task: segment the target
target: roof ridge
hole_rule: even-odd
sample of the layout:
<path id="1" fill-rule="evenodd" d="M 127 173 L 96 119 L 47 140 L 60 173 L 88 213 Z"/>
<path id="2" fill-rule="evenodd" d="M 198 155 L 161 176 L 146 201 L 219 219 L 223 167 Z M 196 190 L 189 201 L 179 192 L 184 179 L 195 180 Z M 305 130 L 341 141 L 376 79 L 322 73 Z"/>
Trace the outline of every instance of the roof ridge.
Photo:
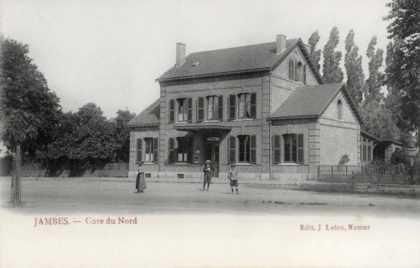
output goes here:
<path id="1" fill-rule="evenodd" d="M 271 42 L 267 42 L 254 44 L 248 45 L 239 46 L 224 48 L 209 50 L 199 51 L 190 53 L 187 57 L 194 54 L 209 52 L 216 52 L 220 51 L 233 49 L 244 48 L 255 46 L 271 44 L 275 44 L 277 42 L 275 41 Z M 286 42 L 293 42 L 300 38 L 294 38 L 292 39 L 287 39 Z"/>

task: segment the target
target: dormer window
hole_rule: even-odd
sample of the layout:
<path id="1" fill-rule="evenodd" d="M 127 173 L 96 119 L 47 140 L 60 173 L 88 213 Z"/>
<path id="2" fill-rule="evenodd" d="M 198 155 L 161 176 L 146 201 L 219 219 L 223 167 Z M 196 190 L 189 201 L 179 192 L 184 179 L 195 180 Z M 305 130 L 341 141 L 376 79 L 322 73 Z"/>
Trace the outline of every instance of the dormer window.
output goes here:
<path id="1" fill-rule="evenodd" d="M 295 80 L 295 64 L 293 59 L 290 59 L 289 62 L 289 72 L 288 76 L 289 80 Z"/>
<path id="2" fill-rule="evenodd" d="M 338 100 L 337 105 L 337 118 L 340 120 L 344 119 L 342 117 L 342 101 L 340 100 Z"/>

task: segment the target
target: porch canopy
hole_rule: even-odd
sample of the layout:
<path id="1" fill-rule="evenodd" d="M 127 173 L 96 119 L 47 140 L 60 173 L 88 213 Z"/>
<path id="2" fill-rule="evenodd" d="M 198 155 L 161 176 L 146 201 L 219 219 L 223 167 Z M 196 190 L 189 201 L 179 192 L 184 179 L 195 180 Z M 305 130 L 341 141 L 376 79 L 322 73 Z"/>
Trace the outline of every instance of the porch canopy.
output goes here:
<path id="1" fill-rule="evenodd" d="M 233 127 L 225 125 L 217 124 L 205 124 L 202 123 L 198 124 L 182 124 L 174 125 L 174 129 L 181 131 L 200 132 L 205 132 L 224 133 L 229 132 L 232 128 Z"/>

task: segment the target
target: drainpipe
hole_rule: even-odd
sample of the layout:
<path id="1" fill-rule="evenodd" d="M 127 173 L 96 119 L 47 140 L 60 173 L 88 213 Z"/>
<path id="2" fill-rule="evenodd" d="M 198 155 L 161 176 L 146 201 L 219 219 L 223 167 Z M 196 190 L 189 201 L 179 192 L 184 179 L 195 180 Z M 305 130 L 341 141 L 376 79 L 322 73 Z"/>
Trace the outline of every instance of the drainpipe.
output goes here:
<path id="1" fill-rule="evenodd" d="M 269 125 L 269 161 L 268 165 L 269 169 L 269 180 L 272 180 L 272 146 L 271 127 L 272 123 L 271 120 L 268 121 Z M 269 101 L 270 99 L 269 108 L 269 113 L 271 116 L 271 78 L 272 72 L 270 72 L 269 75 Z"/>

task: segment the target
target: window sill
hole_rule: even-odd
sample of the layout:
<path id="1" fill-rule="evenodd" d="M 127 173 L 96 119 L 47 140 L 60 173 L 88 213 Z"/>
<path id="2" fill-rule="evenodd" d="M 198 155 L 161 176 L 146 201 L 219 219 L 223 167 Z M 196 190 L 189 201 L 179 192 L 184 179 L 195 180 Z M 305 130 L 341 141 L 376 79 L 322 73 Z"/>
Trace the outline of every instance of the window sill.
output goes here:
<path id="1" fill-rule="evenodd" d="M 155 165 L 158 163 L 156 162 L 145 162 L 142 164 L 147 165 Z"/>
<path id="2" fill-rule="evenodd" d="M 236 166 L 253 166 L 257 164 L 255 164 L 244 162 L 238 162 L 236 163 L 232 163 Z"/>
<path id="3" fill-rule="evenodd" d="M 256 120 L 256 118 L 236 118 L 238 119 L 230 120 L 231 121 L 235 121 L 233 122 L 240 121 L 249 121 Z"/>
<path id="4" fill-rule="evenodd" d="M 286 163 L 272 164 L 274 166 L 307 166 L 307 164 L 296 163 L 290 162 L 291 163 Z"/>

